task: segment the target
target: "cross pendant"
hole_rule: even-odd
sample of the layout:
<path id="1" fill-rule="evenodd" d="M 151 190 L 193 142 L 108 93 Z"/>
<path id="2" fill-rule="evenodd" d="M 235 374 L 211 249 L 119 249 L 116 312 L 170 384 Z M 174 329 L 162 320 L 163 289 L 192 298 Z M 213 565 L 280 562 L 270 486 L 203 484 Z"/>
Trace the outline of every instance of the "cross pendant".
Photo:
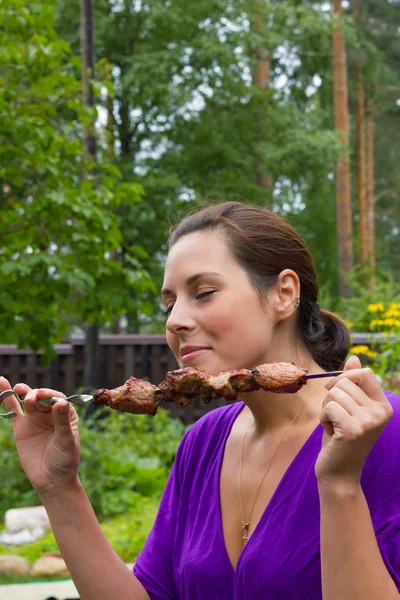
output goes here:
<path id="1" fill-rule="evenodd" d="M 244 519 L 241 523 L 241 526 L 243 530 L 243 540 L 244 544 L 246 544 L 248 540 L 248 535 L 249 527 L 250 523 L 248 521 L 244 521 Z"/>

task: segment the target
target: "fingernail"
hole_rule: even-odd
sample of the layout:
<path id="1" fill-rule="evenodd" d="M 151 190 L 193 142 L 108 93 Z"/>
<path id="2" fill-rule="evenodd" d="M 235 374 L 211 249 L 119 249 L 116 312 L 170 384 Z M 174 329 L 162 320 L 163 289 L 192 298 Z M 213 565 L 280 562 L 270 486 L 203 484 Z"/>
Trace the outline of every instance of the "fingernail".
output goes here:
<path id="1" fill-rule="evenodd" d="M 29 400 L 32 399 L 32 392 L 28 392 L 26 396 L 25 395 L 25 400 Z"/>

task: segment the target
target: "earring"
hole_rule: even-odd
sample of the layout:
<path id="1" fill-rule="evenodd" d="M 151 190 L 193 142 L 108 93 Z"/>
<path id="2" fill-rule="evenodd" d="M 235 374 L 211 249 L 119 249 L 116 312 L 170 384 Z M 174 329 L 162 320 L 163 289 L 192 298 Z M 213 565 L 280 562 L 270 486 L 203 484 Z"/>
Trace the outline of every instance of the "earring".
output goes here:
<path id="1" fill-rule="evenodd" d="M 295 299 L 294 306 L 293 304 L 294 308 L 298 308 L 298 307 L 300 304 L 300 297 L 297 296 Z"/>

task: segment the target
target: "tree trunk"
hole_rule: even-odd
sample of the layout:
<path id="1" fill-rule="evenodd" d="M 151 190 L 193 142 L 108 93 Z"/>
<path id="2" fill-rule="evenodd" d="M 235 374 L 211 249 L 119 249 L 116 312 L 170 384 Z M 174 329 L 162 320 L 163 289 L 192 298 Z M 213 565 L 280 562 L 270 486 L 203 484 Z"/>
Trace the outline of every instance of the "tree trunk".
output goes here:
<path id="1" fill-rule="evenodd" d="M 368 268 L 368 215 L 366 197 L 366 167 L 365 112 L 365 99 L 362 67 L 358 67 L 357 71 L 357 108 L 356 113 L 357 135 L 357 185 L 358 207 L 358 224 L 359 250 L 358 254 L 360 266 L 364 268 Z"/>
<path id="2" fill-rule="evenodd" d="M 94 96 L 92 87 L 90 83 L 89 77 L 94 78 L 94 54 L 93 31 L 93 11 L 92 0 L 80 0 L 81 16 L 81 48 L 82 70 L 82 96 L 84 107 L 94 107 Z M 97 389 L 98 385 L 99 359 L 99 329 L 97 323 L 88 322 L 85 327 L 84 366 L 84 371 L 83 384 L 85 390 Z M 93 122 L 85 126 L 84 135 L 84 148 L 85 158 L 91 160 L 95 165 L 97 161 L 97 153 L 95 133 L 95 123 Z M 83 176 L 85 176 L 86 167 L 85 166 Z"/>
<path id="3" fill-rule="evenodd" d="M 270 53 L 267 49 L 263 48 L 257 43 L 253 48 L 253 56 L 255 63 L 253 70 L 253 81 L 255 86 L 262 92 L 261 96 L 262 102 L 256 106 L 256 117 L 259 128 L 263 135 L 267 135 L 268 128 L 267 121 L 267 95 L 270 85 L 270 76 L 271 58 Z M 256 184 L 262 188 L 266 206 L 271 206 L 272 202 L 273 184 L 273 178 L 271 174 L 267 172 L 257 159 L 256 166 Z M 265 30 L 264 22 L 266 16 L 261 12 L 256 12 L 253 27 L 255 33 L 259 35 Z M 256 0 L 256 5 L 259 1 L 260 0 Z"/>
<path id="4" fill-rule="evenodd" d="M 99 329 L 96 323 L 87 323 L 85 330 L 84 359 L 83 387 L 85 392 L 90 392 L 99 388 L 99 383 L 98 379 L 99 375 L 99 355 L 100 351 L 99 338 Z"/>
<path id="5" fill-rule="evenodd" d="M 337 165 L 336 176 L 336 194 L 339 270 L 339 292 L 341 297 L 351 297 L 352 291 L 347 279 L 351 273 L 353 265 L 352 233 L 351 193 L 350 170 L 350 159 L 348 151 L 349 137 L 348 95 L 347 84 L 347 63 L 346 52 L 342 30 L 340 23 L 334 30 L 332 36 L 333 65 L 334 77 L 334 110 L 335 128 L 339 135 L 342 146 Z M 341 0 L 333 0 L 333 7 L 337 16 L 341 17 L 342 13 Z"/>
<path id="6" fill-rule="evenodd" d="M 368 232 L 368 248 L 369 266 L 373 275 L 376 266 L 375 243 L 375 180 L 374 141 L 374 122 L 373 101 L 371 97 L 368 103 L 367 122 L 367 156 L 368 166 L 367 189 Z"/>
<path id="7" fill-rule="evenodd" d="M 366 181 L 366 150 L 365 127 L 365 98 L 363 73 L 366 57 L 362 49 L 355 53 L 356 62 L 357 84 L 357 99 L 356 116 L 357 138 L 357 186 L 358 224 L 358 257 L 360 266 L 365 269 L 368 268 L 368 257 L 369 251 L 368 244 L 369 232 Z M 354 0 L 354 13 L 359 25 L 360 34 L 362 31 L 362 21 L 361 0 Z"/>
<path id="8" fill-rule="evenodd" d="M 115 163 L 115 132 L 114 107 L 114 100 L 112 96 L 108 93 L 106 104 L 107 106 L 107 114 L 106 137 L 106 151 L 108 159 L 111 163 Z"/>
<path id="9" fill-rule="evenodd" d="M 93 89 L 89 79 L 94 77 L 94 54 L 93 31 L 93 11 L 92 0 L 80 0 L 81 18 L 81 25 L 80 29 L 81 41 L 82 81 L 82 98 L 84 107 L 91 107 L 95 105 L 94 98 Z M 95 122 L 84 126 L 84 150 L 86 157 L 91 159 L 96 163 L 96 139 L 94 134 L 95 128 Z"/>

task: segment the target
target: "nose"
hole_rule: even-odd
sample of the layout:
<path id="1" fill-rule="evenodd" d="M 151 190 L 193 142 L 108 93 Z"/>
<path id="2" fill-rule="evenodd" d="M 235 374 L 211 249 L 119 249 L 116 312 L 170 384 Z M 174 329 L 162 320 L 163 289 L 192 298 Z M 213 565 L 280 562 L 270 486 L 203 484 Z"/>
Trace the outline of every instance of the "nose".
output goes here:
<path id="1" fill-rule="evenodd" d="M 195 325 L 194 319 L 190 313 L 189 307 L 184 303 L 176 301 L 167 320 L 166 327 L 168 331 L 174 334 L 178 334 L 184 331 L 189 331 L 194 329 Z"/>

